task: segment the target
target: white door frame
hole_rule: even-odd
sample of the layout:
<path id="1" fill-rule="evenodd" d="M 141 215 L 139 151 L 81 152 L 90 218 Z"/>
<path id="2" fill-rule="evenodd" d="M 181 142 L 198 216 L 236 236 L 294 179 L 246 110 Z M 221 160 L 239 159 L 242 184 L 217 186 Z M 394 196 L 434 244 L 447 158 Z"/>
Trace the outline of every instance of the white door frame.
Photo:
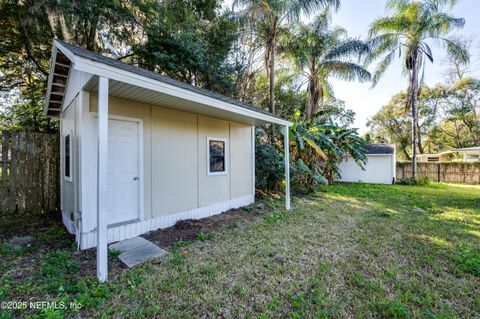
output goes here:
<path id="1" fill-rule="evenodd" d="M 139 218 L 138 216 L 139 221 L 143 221 L 145 217 L 144 214 L 144 154 L 143 131 L 143 120 L 139 118 L 130 117 L 117 115 L 113 115 L 109 114 L 108 116 L 108 120 L 117 120 L 129 122 L 138 123 L 139 132 L 138 136 L 139 150 L 138 154 L 138 158 L 139 180 L 140 178 L 139 187 L 139 192 L 138 196 L 139 204 Z M 98 117 L 97 113 L 94 113 L 94 117 Z M 129 223 L 128 221 L 124 223 Z M 107 226 L 110 227 L 110 225 Z"/>

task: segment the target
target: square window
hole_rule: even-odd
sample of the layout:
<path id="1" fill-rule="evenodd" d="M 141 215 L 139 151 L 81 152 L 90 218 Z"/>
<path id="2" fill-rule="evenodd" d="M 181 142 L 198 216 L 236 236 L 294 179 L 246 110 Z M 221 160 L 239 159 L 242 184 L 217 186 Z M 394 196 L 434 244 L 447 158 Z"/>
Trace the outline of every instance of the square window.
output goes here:
<path id="1" fill-rule="evenodd" d="M 209 168 L 208 172 L 209 174 L 213 173 L 214 175 L 220 173 L 226 173 L 226 164 L 225 153 L 226 155 L 225 147 L 226 143 L 224 140 L 216 139 L 208 139 L 208 156 L 209 164 L 208 168 Z"/>

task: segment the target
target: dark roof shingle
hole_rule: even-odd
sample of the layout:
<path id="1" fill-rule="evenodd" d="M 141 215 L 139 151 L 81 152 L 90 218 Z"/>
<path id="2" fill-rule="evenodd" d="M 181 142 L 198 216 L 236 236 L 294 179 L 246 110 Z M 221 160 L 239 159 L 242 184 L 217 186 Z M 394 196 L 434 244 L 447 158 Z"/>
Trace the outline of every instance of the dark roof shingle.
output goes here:
<path id="1" fill-rule="evenodd" d="M 393 154 L 394 152 L 394 146 L 389 144 L 368 144 L 367 147 L 367 154 Z"/>

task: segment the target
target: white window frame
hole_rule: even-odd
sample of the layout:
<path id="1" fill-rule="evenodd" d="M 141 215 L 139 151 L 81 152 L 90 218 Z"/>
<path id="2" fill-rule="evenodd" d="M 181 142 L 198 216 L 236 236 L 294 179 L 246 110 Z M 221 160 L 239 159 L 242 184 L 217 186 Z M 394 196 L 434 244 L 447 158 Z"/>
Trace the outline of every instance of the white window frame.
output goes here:
<path id="1" fill-rule="evenodd" d="M 73 134 L 72 130 L 70 130 L 64 135 L 63 140 L 63 162 L 64 160 L 63 174 L 64 180 L 68 182 L 72 182 L 73 180 L 73 139 L 72 141 Z M 66 166 L 67 164 L 65 158 L 66 157 L 65 150 L 66 149 L 65 142 L 68 136 L 69 140 L 69 164 L 68 162 L 69 168 L 69 172 L 70 176 L 65 176 Z"/>
<path id="2" fill-rule="evenodd" d="M 207 157 L 206 161 L 207 163 L 207 176 L 227 175 L 228 171 L 228 164 L 229 160 L 228 155 L 229 154 L 228 150 L 228 146 L 227 139 L 218 137 L 213 137 L 207 136 L 207 144 L 206 142 L 207 153 L 206 151 Z M 224 142 L 225 147 L 224 152 L 224 171 L 218 172 L 211 172 L 210 169 L 210 141 L 217 141 Z"/>

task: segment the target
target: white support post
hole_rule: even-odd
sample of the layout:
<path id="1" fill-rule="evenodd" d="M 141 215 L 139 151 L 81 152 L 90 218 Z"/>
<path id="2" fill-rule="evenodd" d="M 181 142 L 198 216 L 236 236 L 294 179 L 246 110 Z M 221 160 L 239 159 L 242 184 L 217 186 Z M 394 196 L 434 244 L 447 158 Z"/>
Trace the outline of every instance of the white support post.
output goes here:
<path id="1" fill-rule="evenodd" d="M 108 135 L 108 111 L 109 81 L 107 77 L 99 77 L 98 92 L 98 159 L 97 166 L 98 170 L 97 185 L 97 271 L 97 275 L 99 282 L 107 282 L 108 278 L 108 254 L 107 229 L 106 206 L 107 184 Z"/>
<path id="2" fill-rule="evenodd" d="M 287 125 L 285 125 L 284 128 L 284 148 L 285 170 L 285 204 L 286 210 L 290 210 L 290 175 L 289 146 L 289 129 Z"/>
<path id="3" fill-rule="evenodd" d="M 255 200 L 255 195 L 256 191 L 255 186 L 255 177 L 256 179 L 255 172 L 255 130 L 255 126 L 252 126 L 251 131 L 251 152 L 252 152 L 251 156 L 252 168 L 252 192 L 253 200 Z"/>

